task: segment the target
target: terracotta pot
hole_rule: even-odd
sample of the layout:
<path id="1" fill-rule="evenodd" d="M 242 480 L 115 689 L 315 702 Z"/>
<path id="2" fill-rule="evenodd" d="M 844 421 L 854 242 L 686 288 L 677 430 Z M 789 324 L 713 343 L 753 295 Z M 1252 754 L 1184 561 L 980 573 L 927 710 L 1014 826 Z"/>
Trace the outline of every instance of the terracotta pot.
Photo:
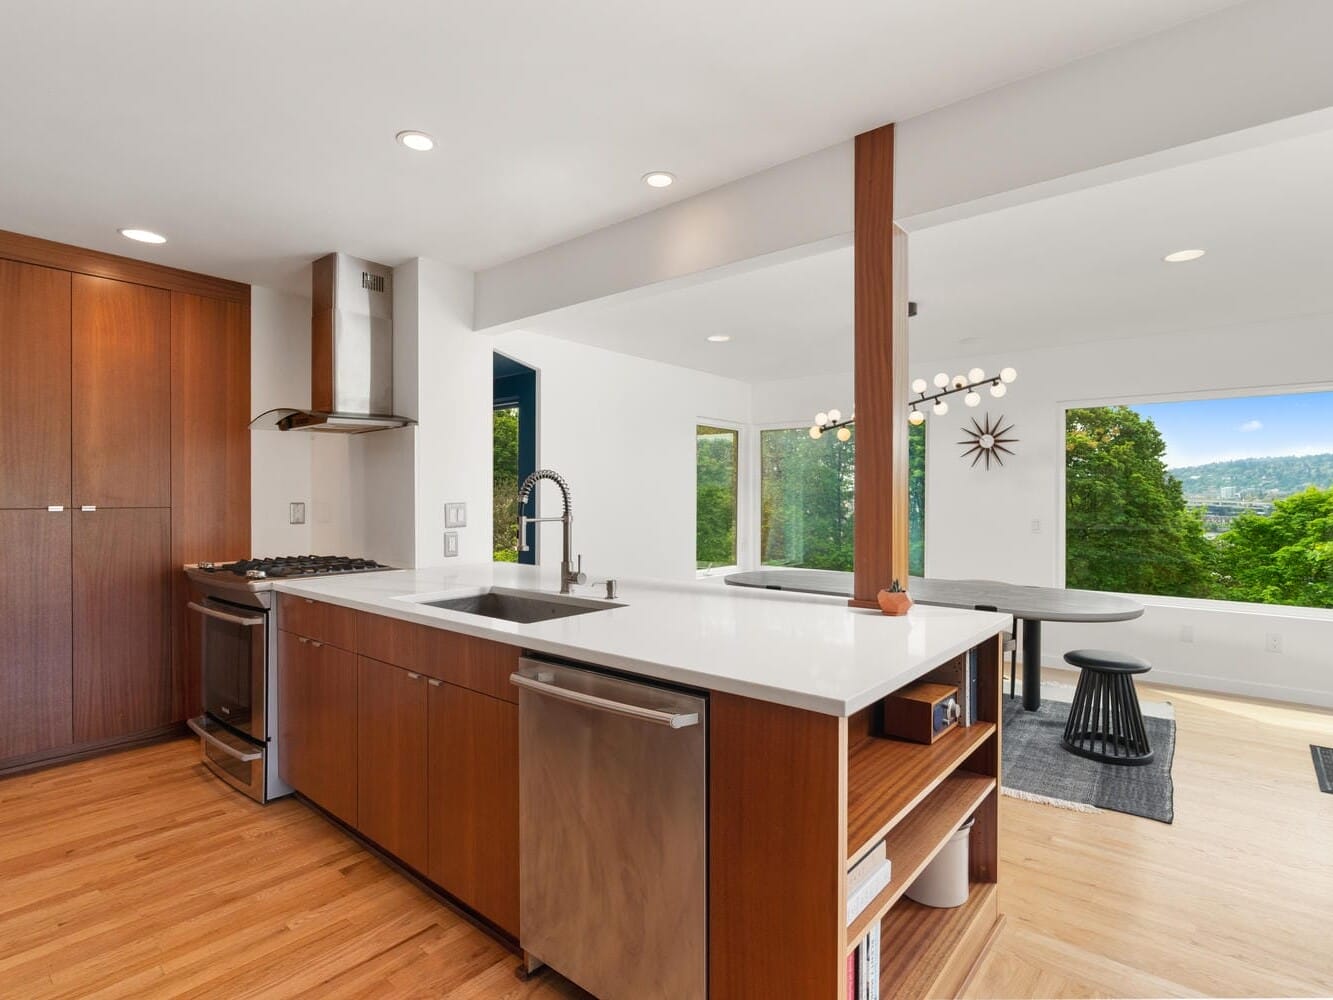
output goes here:
<path id="1" fill-rule="evenodd" d="M 877 599 L 880 607 L 884 614 L 892 616 L 901 616 L 907 613 L 913 602 L 906 591 L 892 591 L 883 589 L 878 592 Z"/>

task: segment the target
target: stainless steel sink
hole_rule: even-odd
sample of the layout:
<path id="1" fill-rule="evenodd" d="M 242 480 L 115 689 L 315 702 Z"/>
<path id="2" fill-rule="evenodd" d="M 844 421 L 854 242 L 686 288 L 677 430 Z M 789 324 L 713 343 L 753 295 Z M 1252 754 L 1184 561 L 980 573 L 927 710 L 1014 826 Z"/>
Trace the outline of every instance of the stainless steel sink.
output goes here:
<path id="1" fill-rule="evenodd" d="M 617 603 L 498 588 L 492 588 L 484 593 L 462 597 L 421 602 L 426 606 L 519 623 L 532 623 L 580 615 L 625 606 Z"/>

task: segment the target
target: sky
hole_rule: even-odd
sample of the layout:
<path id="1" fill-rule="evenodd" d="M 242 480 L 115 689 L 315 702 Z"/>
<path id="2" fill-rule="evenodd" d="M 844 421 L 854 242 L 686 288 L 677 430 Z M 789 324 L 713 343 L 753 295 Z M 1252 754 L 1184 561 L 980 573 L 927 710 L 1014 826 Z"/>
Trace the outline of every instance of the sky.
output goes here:
<path id="1" fill-rule="evenodd" d="M 1166 464 L 1170 469 L 1241 458 L 1333 453 L 1333 392 L 1321 392 L 1166 402 L 1131 406 L 1136 413 L 1153 420 L 1167 444 Z"/>

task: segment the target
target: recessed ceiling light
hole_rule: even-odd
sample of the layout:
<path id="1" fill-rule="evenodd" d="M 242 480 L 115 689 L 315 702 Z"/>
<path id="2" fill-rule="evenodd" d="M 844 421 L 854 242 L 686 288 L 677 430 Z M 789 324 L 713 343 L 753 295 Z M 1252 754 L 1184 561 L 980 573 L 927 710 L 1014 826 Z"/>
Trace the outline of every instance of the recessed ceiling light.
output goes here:
<path id="1" fill-rule="evenodd" d="M 150 244 L 162 244 L 167 241 L 165 236 L 149 230 L 133 228 L 123 228 L 118 231 L 124 237 L 139 242 Z"/>
<path id="2" fill-rule="evenodd" d="M 644 183 L 651 187 L 658 188 L 664 188 L 669 186 L 674 183 L 675 178 L 673 174 L 663 171 L 653 171 L 644 175 L 642 179 Z"/>
<path id="3" fill-rule="evenodd" d="M 431 136 L 423 132 L 415 130 L 405 130 L 397 133 L 396 138 L 399 143 L 411 150 L 421 152 L 431 151 L 434 147 L 435 143 Z"/>
<path id="4" fill-rule="evenodd" d="M 1166 262 L 1175 263 L 1192 261 L 1200 258 L 1204 256 L 1207 251 L 1200 249 L 1187 249 L 1168 254 L 1162 259 Z"/>
<path id="5" fill-rule="evenodd" d="M 723 334 L 714 334 L 716 335 L 711 335 L 706 338 L 708 342 L 715 343 L 725 343 L 731 341 L 731 336 Z"/>

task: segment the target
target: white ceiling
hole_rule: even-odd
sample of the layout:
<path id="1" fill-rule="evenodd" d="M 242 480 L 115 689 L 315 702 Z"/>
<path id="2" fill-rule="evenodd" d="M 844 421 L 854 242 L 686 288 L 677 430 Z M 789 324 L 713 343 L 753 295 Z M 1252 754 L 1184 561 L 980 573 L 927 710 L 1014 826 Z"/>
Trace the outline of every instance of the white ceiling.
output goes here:
<path id="1" fill-rule="evenodd" d="M 909 244 L 909 294 L 921 307 L 910 328 L 913 356 L 925 360 L 1221 327 L 1289 316 L 1333 313 L 1333 132 L 1326 131 L 911 233 Z M 852 252 L 848 247 L 665 292 L 594 304 L 528 322 L 527 329 L 753 382 L 851 370 Z M 1191 263 L 1164 264 L 1165 253 L 1203 247 L 1208 255 Z M 711 332 L 732 335 L 728 344 L 707 344 Z"/>
<path id="2" fill-rule="evenodd" d="M 803 0 L 717 0 L 464 3 L 435 0 L 288 0 L 60 2 L 0 0 L 0 178 L 0 227 L 258 283 L 292 287 L 310 259 L 336 248 L 393 264 L 417 255 L 475 268 L 510 259 L 834 143 L 887 121 L 899 120 L 1233 4 L 1237 0 L 951 0 L 844 0 L 813 5 Z M 392 140 L 404 127 L 430 131 L 440 142 L 431 155 L 410 154 Z M 127 225 L 157 229 L 171 238 L 163 248 L 127 244 L 114 231 Z M 681 180 L 666 192 L 649 189 L 638 178 L 652 168 L 672 170 Z"/>

